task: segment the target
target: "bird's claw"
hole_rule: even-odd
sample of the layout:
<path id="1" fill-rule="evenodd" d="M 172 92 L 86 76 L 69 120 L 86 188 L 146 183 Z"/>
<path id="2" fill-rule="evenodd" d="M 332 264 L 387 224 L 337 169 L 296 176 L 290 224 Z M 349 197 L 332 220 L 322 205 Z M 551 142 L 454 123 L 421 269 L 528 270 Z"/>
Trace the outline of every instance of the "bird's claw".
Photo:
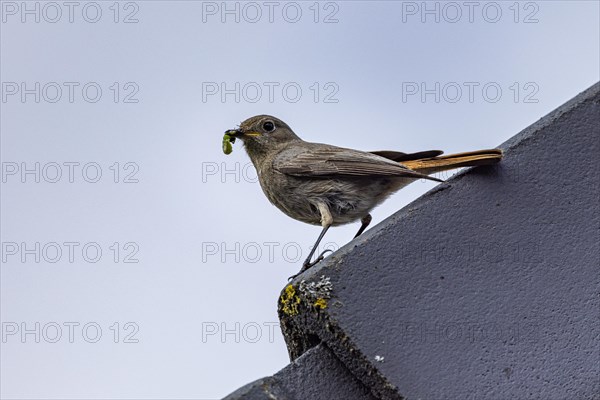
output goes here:
<path id="1" fill-rule="evenodd" d="M 309 260 L 306 260 L 303 264 L 301 270 L 296 274 L 289 277 L 288 281 L 294 280 L 293 279 L 321 261 L 325 258 L 324 255 L 329 252 L 333 252 L 333 250 L 329 249 L 327 249 L 322 252 L 319 255 L 313 262 L 309 262 Z"/>

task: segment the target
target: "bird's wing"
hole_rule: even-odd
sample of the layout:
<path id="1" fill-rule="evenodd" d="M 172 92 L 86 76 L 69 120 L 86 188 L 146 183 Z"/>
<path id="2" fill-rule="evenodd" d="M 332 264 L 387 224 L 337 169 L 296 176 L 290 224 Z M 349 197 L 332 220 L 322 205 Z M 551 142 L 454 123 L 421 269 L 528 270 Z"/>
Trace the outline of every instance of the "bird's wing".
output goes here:
<path id="1" fill-rule="evenodd" d="M 410 161 L 415 160 L 433 158 L 442 155 L 444 151 L 436 150 L 424 151 L 413 153 L 407 153 L 392 151 L 382 150 L 384 151 L 372 151 L 369 153 L 375 154 L 388 159 L 398 162 Z"/>
<path id="2" fill-rule="evenodd" d="M 273 167 L 281 173 L 294 176 L 331 178 L 342 177 L 358 177 L 391 176 L 429 179 L 442 182 L 441 180 L 416 172 L 397 162 L 385 158 L 375 154 L 327 145 L 314 144 L 300 148 L 292 147 L 281 152 L 273 161 Z"/>

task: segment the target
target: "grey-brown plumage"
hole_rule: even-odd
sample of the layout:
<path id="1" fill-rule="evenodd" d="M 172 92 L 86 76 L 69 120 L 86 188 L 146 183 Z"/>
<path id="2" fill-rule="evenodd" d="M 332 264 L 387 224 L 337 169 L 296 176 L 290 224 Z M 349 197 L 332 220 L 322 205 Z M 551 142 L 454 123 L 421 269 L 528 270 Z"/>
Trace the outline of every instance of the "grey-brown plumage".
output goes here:
<path id="1" fill-rule="evenodd" d="M 226 131 L 230 136 L 242 139 L 247 152 L 257 171 L 259 182 L 269 201 L 290 217 L 310 224 L 321 225 L 323 229 L 311 253 L 303 265 L 303 270 L 311 266 L 310 260 L 315 249 L 329 227 L 361 220 L 362 224 L 357 236 L 361 234 L 370 222 L 371 218 L 369 212 L 393 193 L 417 179 L 441 180 L 427 176 L 433 173 L 466 166 L 493 164 L 501 159 L 502 153 L 500 149 L 487 150 L 443 156 L 441 151 L 435 150 L 409 154 L 392 151 L 367 152 L 317 143 L 305 142 L 296 135 L 286 123 L 272 116 L 260 115 L 244 120 L 238 129 Z M 322 254 L 314 263 L 322 259 Z"/>

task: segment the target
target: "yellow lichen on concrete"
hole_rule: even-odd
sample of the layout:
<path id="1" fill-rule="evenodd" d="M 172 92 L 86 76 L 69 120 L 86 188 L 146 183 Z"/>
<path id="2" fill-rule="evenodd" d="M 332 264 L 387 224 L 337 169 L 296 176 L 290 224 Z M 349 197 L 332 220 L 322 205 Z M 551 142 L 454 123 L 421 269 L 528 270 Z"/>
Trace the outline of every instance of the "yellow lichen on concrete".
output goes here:
<path id="1" fill-rule="evenodd" d="M 284 293 L 280 297 L 280 302 L 282 306 L 282 310 L 285 314 L 289 316 L 293 316 L 298 314 L 298 305 L 301 301 L 300 297 L 296 293 L 296 289 L 291 284 L 285 287 Z"/>
<path id="2" fill-rule="evenodd" d="M 314 306 L 318 308 L 323 309 L 327 308 L 327 303 L 326 299 L 320 298 L 313 303 Z"/>

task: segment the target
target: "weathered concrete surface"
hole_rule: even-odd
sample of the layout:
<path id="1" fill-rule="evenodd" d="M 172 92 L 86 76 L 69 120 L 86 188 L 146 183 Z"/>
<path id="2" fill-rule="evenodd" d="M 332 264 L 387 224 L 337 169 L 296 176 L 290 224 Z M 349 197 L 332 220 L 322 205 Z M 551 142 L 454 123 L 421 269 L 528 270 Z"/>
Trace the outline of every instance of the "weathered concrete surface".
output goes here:
<path id="1" fill-rule="evenodd" d="M 368 389 L 355 378 L 323 343 L 311 349 L 272 377 L 264 378 L 251 383 L 239 389 L 225 398 L 224 400 L 329 400 L 337 399 L 360 400 L 376 400 L 370 393 Z"/>
<path id="2" fill-rule="evenodd" d="M 498 166 L 473 168 L 440 185 L 326 259 L 292 283 L 295 290 L 285 289 L 279 304 L 281 323 L 291 357 L 295 358 L 323 340 L 352 373 L 378 397 L 388 399 L 497 399 L 504 398 L 584 399 L 599 398 L 600 354 L 600 227 L 598 165 L 600 158 L 600 84 L 594 86 L 501 145 L 506 156 Z M 331 279 L 331 292 L 314 294 L 299 291 L 301 279 L 311 282 L 323 281 L 322 277 Z"/>

